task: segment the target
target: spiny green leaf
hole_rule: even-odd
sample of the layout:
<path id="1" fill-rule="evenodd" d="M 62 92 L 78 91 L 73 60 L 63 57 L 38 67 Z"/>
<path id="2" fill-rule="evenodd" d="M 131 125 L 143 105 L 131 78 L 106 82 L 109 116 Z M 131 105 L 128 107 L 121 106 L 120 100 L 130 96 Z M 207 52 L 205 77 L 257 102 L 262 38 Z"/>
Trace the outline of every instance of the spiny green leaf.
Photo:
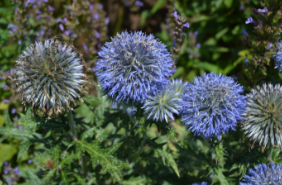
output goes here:
<path id="1" fill-rule="evenodd" d="M 215 158 L 219 166 L 223 167 L 225 163 L 225 157 L 223 157 L 227 154 L 225 154 L 225 150 L 223 146 L 223 143 L 220 143 L 219 145 L 215 147 Z"/>
<path id="2" fill-rule="evenodd" d="M 14 127 L 9 115 L 8 110 L 9 109 L 5 109 L 4 114 L 4 118 L 5 124 L 6 126 L 11 128 Z"/>
<path id="3" fill-rule="evenodd" d="M 20 130 L 16 128 L 8 128 L 0 127 L 0 134 L 4 135 L 3 136 L 19 139 L 26 139 L 31 138 L 33 137 L 30 131 L 24 129 Z"/>
<path id="4" fill-rule="evenodd" d="M 45 175 L 42 181 L 43 184 L 46 184 L 51 183 L 49 181 L 54 175 L 56 171 L 56 169 L 51 169 L 53 170 L 49 171 L 47 175 Z"/>
<path id="5" fill-rule="evenodd" d="M 17 160 L 19 160 L 19 159 L 30 146 L 31 146 L 32 142 L 30 140 L 26 139 L 27 140 L 22 141 L 22 143 L 21 143 L 19 151 L 17 156 Z"/>
<path id="6" fill-rule="evenodd" d="M 219 181 L 221 183 L 219 184 L 229 185 L 228 181 L 224 175 L 223 173 L 225 170 L 220 168 L 216 168 L 215 171 L 216 172 L 214 177 L 213 178 L 212 183 L 215 183 Z"/>
<path id="7" fill-rule="evenodd" d="M 109 172 L 112 176 L 115 179 L 120 183 L 122 183 L 123 179 L 122 174 L 122 170 L 125 166 L 123 162 L 117 159 L 110 155 L 109 154 L 116 150 L 122 144 L 115 144 L 119 146 L 112 146 L 109 150 L 105 149 L 101 149 L 99 146 L 99 143 L 88 143 L 81 141 L 75 141 L 78 145 L 78 153 L 79 153 L 85 150 L 86 151 L 90 154 L 93 166 L 93 169 L 98 163 L 99 162 L 102 166 L 103 168 L 102 173 L 104 173 Z"/>
<path id="8" fill-rule="evenodd" d="M 34 174 L 29 168 L 25 168 L 27 169 L 27 173 L 29 177 L 34 184 L 35 185 L 40 185 L 43 183 L 41 181 L 36 174 Z"/>
<path id="9" fill-rule="evenodd" d="M 73 174 L 74 176 L 77 180 L 80 185 L 87 185 L 87 184 L 84 179 L 85 178 L 83 178 L 80 176 L 76 174 Z"/>
<path id="10" fill-rule="evenodd" d="M 157 152 L 161 157 L 164 165 L 167 166 L 172 167 L 175 172 L 176 173 L 178 177 L 180 177 L 177 165 L 172 155 L 173 154 L 171 154 L 168 152 L 164 150 L 160 149 L 156 149 Z"/>

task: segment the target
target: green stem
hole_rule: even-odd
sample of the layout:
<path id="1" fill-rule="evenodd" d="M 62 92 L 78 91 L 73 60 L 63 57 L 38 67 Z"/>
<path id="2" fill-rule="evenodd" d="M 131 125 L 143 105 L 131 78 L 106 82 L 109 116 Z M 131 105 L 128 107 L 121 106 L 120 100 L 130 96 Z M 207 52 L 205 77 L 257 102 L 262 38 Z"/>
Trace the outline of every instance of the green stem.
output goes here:
<path id="1" fill-rule="evenodd" d="M 267 160 L 270 162 L 274 161 L 272 160 L 273 146 L 270 146 L 269 150 L 268 151 L 268 155 Z"/>
<path id="2" fill-rule="evenodd" d="M 70 121 L 68 121 L 70 128 L 71 134 L 74 141 L 75 141 L 79 140 L 77 138 L 76 125 L 74 119 L 74 117 L 72 111 L 69 111 L 68 114 L 68 120 Z M 79 162 L 81 166 L 82 170 L 82 173 L 85 174 L 84 166 L 83 162 L 83 158 L 84 157 L 80 156 L 80 160 Z"/>
<path id="3" fill-rule="evenodd" d="M 134 159 L 133 162 L 136 162 L 137 160 L 140 156 L 144 150 L 145 149 L 145 145 L 147 137 L 146 130 L 147 130 L 146 128 L 143 132 L 143 139 L 140 147 L 137 153 L 137 154 Z"/>

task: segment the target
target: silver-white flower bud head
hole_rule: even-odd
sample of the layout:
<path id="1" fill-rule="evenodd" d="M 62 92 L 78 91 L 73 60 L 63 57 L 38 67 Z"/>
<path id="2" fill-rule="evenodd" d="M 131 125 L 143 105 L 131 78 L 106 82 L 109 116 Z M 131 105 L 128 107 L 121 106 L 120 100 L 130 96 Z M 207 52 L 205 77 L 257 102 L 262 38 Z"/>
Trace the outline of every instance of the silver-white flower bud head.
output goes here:
<path id="1" fill-rule="evenodd" d="M 245 135 L 253 141 L 259 141 L 259 145 L 262 147 L 262 151 L 268 145 L 276 146 L 281 147 L 282 145 L 282 135 L 281 131 L 282 127 L 282 88 L 279 84 L 274 86 L 271 84 L 263 84 L 263 87 L 258 86 L 254 89 L 247 95 L 247 105 L 246 112 L 241 115 L 244 119 L 243 124 L 243 128 Z"/>
<path id="2" fill-rule="evenodd" d="M 51 40 L 40 41 L 30 46 L 21 54 L 16 62 L 16 82 L 17 90 L 20 94 L 23 105 L 31 104 L 32 108 L 36 108 L 42 111 L 42 113 L 48 115 L 48 119 L 63 112 L 65 110 L 72 110 L 72 106 L 75 106 L 77 99 L 82 101 L 81 94 L 86 94 L 85 86 L 88 81 L 87 75 L 85 73 L 88 69 L 80 53 L 71 45 L 59 41 L 55 39 L 49 39 Z"/>

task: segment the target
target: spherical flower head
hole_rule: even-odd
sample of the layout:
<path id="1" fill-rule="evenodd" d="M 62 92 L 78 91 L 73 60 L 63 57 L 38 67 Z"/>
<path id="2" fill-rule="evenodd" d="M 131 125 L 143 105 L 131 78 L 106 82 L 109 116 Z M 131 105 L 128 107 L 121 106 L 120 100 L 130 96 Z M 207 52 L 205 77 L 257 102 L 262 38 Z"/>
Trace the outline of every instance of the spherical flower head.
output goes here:
<path id="1" fill-rule="evenodd" d="M 182 82 L 182 79 L 173 79 L 171 83 L 168 88 L 169 88 L 173 90 L 175 91 L 173 92 L 179 92 L 180 94 L 184 93 L 184 90 L 185 88 L 188 84 L 188 82 Z"/>
<path id="2" fill-rule="evenodd" d="M 182 116 L 182 120 L 184 124 L 190 126 L 189 129 L 194 132 L 198 135 L 202 134 L 206 137 L 211 137 L 216 135 L 219 138 L 222 133 L 226 133 L 230 129 L 235 130 L 236 128 L 237 122 L 242 120 L 241 114 L 243 113 L 246 106 L 245 96 L 240 94 L 243 92 L 243 87 L 235 82 L 232 78 L 222 75 L 217 75 L 213 73 L 208 73 L 210 74 L 205 74 L 201 77 L 196 77 L 192 83 L 188 84 L 182 96 L 183 101 L 181 103 L 182 108 L 181 111 Z"/>
<path id="3" fill-rule="evenodd" d="M 126 103 L 132 102 L 136 103 L 143 103 L 149 94 L 154 94 L 167 84 L 169 83 L 169 78 L 174 72 L 172 60 L 166 46 L 152 35 L 147 36 L 140 31 L 132 33 L 123 32 L 112 39 L 112 42 L 107 42 L 98 54 L 100 58 L 98 60 L 96 66 L 97 69 L 96 74 L 103 91 L 110 98 L 117 101 L 123 101 Z"/>
<path id="4" fill-rule="evenodd" d="M 259 145 L 264 149 L 269 143 L 273 146 L 277 146 L 282 147 L 282 132 L 281 134 L 282 126 L 282 88 L 279 84 L 274 86 L 271 84 L 263 84 L 263 87 L 258 86 L 254 89 L 247 95 L 247 105 L 246 112 L 242 115 L 244 119 L 243 124 L 243 129 L 247 137 L 248 137 L 253 141 L 259 141 Z"/>
<path id="5" fill-rule="evenodd" d="M 240 185 L 278 185 L 282 184 L 282 165 L 277 164 L 276 166 L 273 162 L 268 166 L 265 164 L 260 164 L 254 167 L 254 169 L 250 169 L 249 171 L 249 175 L 245 175 L 242 180 L 244 182 L 240 182 Z"/>
<path id="6" fill-rule="evenodd" d="M 282 42 L 280 42 L 279 44 L 278 42 L 278 47 L 279 49 L 277 50 L 275 55 L 273 55 L 273 56 L 275 63 L 275 68 L 278 68 L 279 72 L 282 72 Z"/>
<path id="7" fill-rule="evenodd" d="M 82 93 L 86 93 L 85 89 L 85 85 L 88 81 L 85 72 L 87 69 L 81 54 L 72 46 L 57 40 L 52 39 L 50 40 L 46 40 L 42 42 L 37 42 L 29 47 L 21 54 L 16 62 L 16 80 L 17 92 L 19 92 L 24 105 L 29 104 L 42 111 L 43 114 L 47 114 L 49 120 L 53 115 L 57 115 L 65 110 L 72 110 L 72 106 L 76 104 L 77 99 L 82 100 L 80 94 Z"/>
<path id="8" fill-rule="evenodd" d="M 153 118 L 153 120 L 159 121 L 163 121 L 164 119 L 167 123 L 168 122 L 168 118 L 170 118 L 174 120 L 173 114 L 177 114 L 178 116 L 181 107 L 180 106 L 181 99 L 180 97 L 181 95 L 184 91 L 184 89 L 187 84 L 187 82 L 183 83 L 182 80 L 172 80 L 172 82 L 160 91 L 155 95 L 149 95 L 142 108 L 144 109 L 144 113 L 147 115 L 147 119 Z"/>

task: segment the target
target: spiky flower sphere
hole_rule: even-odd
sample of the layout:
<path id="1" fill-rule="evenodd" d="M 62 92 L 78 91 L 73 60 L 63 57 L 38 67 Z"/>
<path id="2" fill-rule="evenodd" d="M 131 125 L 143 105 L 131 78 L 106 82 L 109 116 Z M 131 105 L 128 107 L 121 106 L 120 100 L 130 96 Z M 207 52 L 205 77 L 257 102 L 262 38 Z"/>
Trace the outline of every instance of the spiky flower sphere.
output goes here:
<path id="1" fill-rule="evenodd" d="M 249 175 L 245 175 L 242 180 L 244 182 L 240 182 L 240 185 L 281 185 L 282 183 L 282 165 L 277 164 L 276 166 L 273 162 L 269 165 L 271 166 L 267 166 L 266 164 L 260 164 L 254 167 L 254 169 L 250 169 L 249 171 Z"/>
<path id="2" fill-rule="evenodd" d="M 182 120 L 184 124 L 190 126 L 189 129 L 194 132 L 198 135 L 202 134 L 206 137 L 218 136 L 219 138 L 222 133 L 226 133 L 230 129 L 235 130 L 238 121 L 242 120 L 241 113 L 243 113 L 246 106 L 245 96 L 240 94 L 243 93 L 243 87 L 235 82 L 232 78 L 222 75 L 217 75 L 213 73 L 208 73 L 210 74 L 205 74 L 201 77 L 196 77 L 192 83 L 188 84 L 182 97 L 183 101 L 181 103 L 182 108 L 181 111 L 182 116 Z"/>
<path id="3" fill-rule="evenodd" d="M 85 89 L 85 85 L 88 81 L 85 72 L 86 66 L 81 54 L 71 45 L 61 42 L 55 39 L 51 39 L 43 42 L 37 42 L 29 47 L 21 54 L 16 62 L 16 68 L 15 68 L 17 92 L 19 92 L 21 96 L 22 102 L 24 105 L 31 104 L 33 108 L 35 107 L 41 110 L 45 114 L 47 114 L 49 120 L 53 115 L 57 115 L 66 110 L 72 110 L 72 106 L 76 104 L 77 99 L 82 100 L 80 94 L 82 93 L 86 93 Z"/>
<path id="4" fill-rule="evenodd" d="M 263 84 L 263 87 L 258 86 L 250 92 L 247 96 L 247 107 L 246 112 L 242 115 L 244 119 L 243 124 L 243 129 L 248 137 L 253 141 L 259 141 L 259 145 L 264 149 L 269 143 L 273 146 L 277 146 L 282 147 L 282 132 L 281 134 L 282 128 L 282 88 L 279 84 L 274 86 L 271 84 Z"/>
<path id="5" fill-rule="evenodd" d="M 180 97 L 183 92 L 184 92 L 184 88 L 187 84 L 187 82 L 183 83 L 182 80 L 173 80 L 172 82 L 160 91 L 155 95 L 149 95 L 142 108 L 144 109 L 144 113 L 147 115 L 147 119 L 153 118 L 153 120 L 157 121 L 161 121 L 166 120 L 164 121 L 168 122 L 168 118 L 170 118 L 174 120 L 173 114 L 179 114 L 180 108 L 180 103 L 181 99 Z"/>
<path id="6" fill-rule="evenodd" d="M 98 54 L 100 58 L 98 60 L 96 65 L 97 69 L 96 74 L 103 91 L 112 99 L 118 101 L 123 101 L 126 103 L 132 102 L 137 103 L 143 103 L 149 94 L 155 94 L 160 89 L 169 83 L 169 78 L 174 72 L 172 60 L 166 46 L 152 35 L 147 36 L 140 31 L 132 33 L 123 32 L 112 39 L 112 42 L 107 42 Z"/>
<path id="7" fill-rule="evenodd" d="M 278 49 L 279 47 L 278 52 L 277 50 L 275 55 L 273 55 L 273 56 L 275 63 L 275 68 L 278 68 L 279 71 L 282 72 L 282 42 L 281 42 L 279 43 L 278 44 Z"/>

